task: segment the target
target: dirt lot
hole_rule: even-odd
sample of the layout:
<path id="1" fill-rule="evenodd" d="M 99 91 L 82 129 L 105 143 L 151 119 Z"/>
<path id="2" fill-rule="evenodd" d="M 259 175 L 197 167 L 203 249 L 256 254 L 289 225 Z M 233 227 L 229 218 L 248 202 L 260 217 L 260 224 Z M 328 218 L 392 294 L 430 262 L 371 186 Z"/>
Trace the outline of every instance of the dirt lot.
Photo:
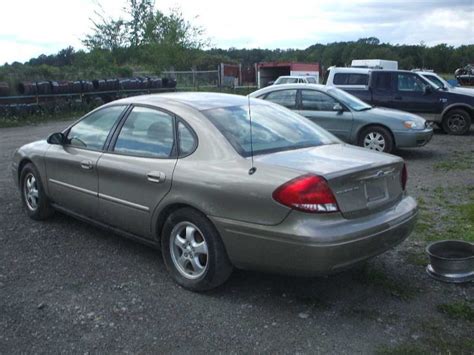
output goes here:
<path id="1" fill-rule="evenodd" d="M 326 278 L 304 279 L 237 271 L 223 287 L 207 294 L 194 294 L 175 285 L 167 275 L 160 253 L 150 248 L 121 238 L 59 214 L 46 222 L 35 222 L 26 217 L 10 175 L 10 159 L 15 148 L 27 142 L 44 137 L 66 124 L 58 122 L 38 126 L 0 129 L 0 353 L 103 352 L 170 352 L 185 353 L 228 352 L 307 353 L 324 352 L 339 353 L 474 352 L 474 284 L 466 285 L 443 284 L 432 280 L 425 273 L 424 246 L 433 239 L 458 238 L 474 241 L 474 128 L 469 136 L 455 137 L 438 133 L 427 147 L 397 152 L 408 162 L 410 193 L 418 199 L 421 210 L 419 224 L 410 238 L 397 248 L 368 262 L 366 266 Z"/>

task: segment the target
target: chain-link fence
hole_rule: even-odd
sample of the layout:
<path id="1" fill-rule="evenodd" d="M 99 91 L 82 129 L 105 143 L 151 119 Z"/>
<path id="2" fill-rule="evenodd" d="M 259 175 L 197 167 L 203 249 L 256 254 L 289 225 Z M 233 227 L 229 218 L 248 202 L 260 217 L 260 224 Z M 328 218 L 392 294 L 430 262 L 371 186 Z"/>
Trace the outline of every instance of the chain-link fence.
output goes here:
<path id="1" fill-rule="evenodd" d="M 161 76 L 176 80 L 178 90 L 189 89 L 196 89 L 215 88 L 219 87 L 220 79 L 218 70 L 209 70 L 203 71 L 192 70 L 188 71 L 163 71 Z"/>

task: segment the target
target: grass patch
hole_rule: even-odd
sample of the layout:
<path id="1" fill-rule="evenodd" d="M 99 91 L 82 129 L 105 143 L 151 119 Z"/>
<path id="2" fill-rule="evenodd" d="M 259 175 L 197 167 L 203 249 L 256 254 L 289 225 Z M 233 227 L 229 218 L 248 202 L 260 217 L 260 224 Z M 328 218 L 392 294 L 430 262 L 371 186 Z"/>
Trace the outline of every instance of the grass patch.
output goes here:
<path id="1" fill-rule="evenodd" d="M 416 239 L 426 241 L 433 241 L 447 239 L 466 240 L 464 241 L 474 242 L 474 201 L 474 188 L 460 189 L 445 189 L 441 187 L 435 187 L 427 199 L 419 199 L 419 218 L 415 228 L 415 235 Z M 467 198 L 467 203 L 462 201 Z"/>
<path id="2" fill-rule="evenodd" d="M 420 338 L 407 340 L 406 342 L 393 346 L 384 345 L 376 349 L 377 354 L 425 354 L 437 353 L 438 354 L 471 354 L 474 350 L 474 340 L 469 335 L 463 334 L 462 335 L 451 329 L 444 326 L 440 326 L 436 324 L 436 320 L 432 319 L 421 322 L 412 332 L 418 334 Z M 466 333 L 469 334 L 468 330 Z"/>
<path id="3" fill-rule="evenodd" d="M 443 304 L 437 305 L 437 310 L 442 313 L 447 315 L 451 318 L 459 320 L 465 320 L 470 322 L 474 322 L 474 310 L 468 302 L 454 302 L 456 303 Z"/>
<path id="4" fill-rule="evenodd" d="M 3 116 L 0 116 L 0 128 L 4 128 L 24 126 L 31 125 L 39 124 L 54 121 L 60 121 L 78 119 L 89 111 L 76 111 L 69 113 L 40 115 L 18 116 L 11 116 L 7 117 Z"/>
<path id="5" fill-rule="evenodd" d="M 412 298 L 415 294 L 415 289 L 404 283 L 393 279 L 388 277 L 383 271 L 366 266 L 362 272 L 357 274 L 357 280 L 367 285 L 370 285 L 381 289 L 395 297 L 405 300 Z"/>
<path id="6" fill-rule="evenodd" d="M 420 253 L 413 252 L 409 252 L 406 257 L 408 263 L 409 262 L 411 264 L 421 266 L 426 266 L 428 263 L 428 259 L 424 253 L 425 252 L 418 252 Z"/>
<path id="7" fill-rule="evenodd" d="M 463 152 L 455 151 L 452 155 L 449 160 L 440 162 L 433 165 L 434 170 L 443 171 L 455 171 L 471 169 L 474 167 L 474 155 L 470 152 Z"/>

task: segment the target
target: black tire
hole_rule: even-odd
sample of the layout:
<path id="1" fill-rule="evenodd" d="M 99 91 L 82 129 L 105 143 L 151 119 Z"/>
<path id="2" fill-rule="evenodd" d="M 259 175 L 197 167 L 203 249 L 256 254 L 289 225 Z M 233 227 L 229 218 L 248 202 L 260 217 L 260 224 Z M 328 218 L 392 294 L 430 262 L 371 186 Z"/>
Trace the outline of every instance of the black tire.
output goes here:
<path id="1" fill-rule="evenodd" d="M 54 214 L 54 210 L 49 203 L 49 201 L 45 193 L 43 186 L 41 182 L 40 175 L 36 168 L 32 163 L 28 163 L 23 168 L 20 175 L 20 189 L 22 202 L 29 217 L 35 220 L 43 220 L 48 218 Z M 36 203 L 33 204 L 28 196 L 27 190 L 28 182 L 32 182 L 29 178 L 33 178 L 36 189 L 37 199 L 35 199 Z"/>
<path id="2" fill-rule="evenodd" d="M 453 135 L 464 135 L 468 133 L 470 129 L 471 123 L 471 118 L 468 112 L 464 110 L 460 109 L 455 109 L 448 112 L 443 119 L 442 123 L 442 127 L 444 131 L 448 134 Z"/>
<path id="3" fill-rule="evenodd" d="M 394 141 L 391 132 L 387 129 L 381 126 L 370 126 L 365 128 L 360 132 L 358 140 L 358 145 L 365 148 L 374 150 L 378 151 L 382 151 L 386 153 L 391 153 L 394 149 Z M 372 147 L 368 146 L 365 142 L 369 135 L 373 135 L 376 137 L 383 137 L 383 150 L 378 150 Z"/>
<path id="4" fill-rule="evenodd" d="M 191 208 L 182 208 L 172 213 L 167 219 L 164 225 L 161 240 L 162 253 L 165 264 L 171 276 L 178 284 L 187 289 L 194 291 L 204 291 L 212 289 L 224 283 L 232 273 L 233 267 L 229 260 L 226 250 L 217 230 L 211 222 L 201 213 Z M 175 246 L 174 242 L 176 233 L 182 228 L 186 228 L 183 232 L 187 232 L 187 227 L 193 228 L 193 226 L 197 228 L 196 235 L 203 240 L 207 247 L 207 254 L 205 260 L 206 265 L 200 276 L 198 271 L 195 276 L 185 276 L 187 270 L 182 271 L 186 267 L 180 268 L 177 258 L 180 250 L 183 255 L 187 251 L 181 246 Z M 196 258 L 197 252 L 193 248 L 192 256 L 188 253 L 187 265 L 192 264 L 190 260 Z M 175 247 L 177 251 L 172 251 L 171 246 Z M 187 247 L 192 248 L 189 244 Z M 197 277 L 192 279 L 189 277 Z"/>

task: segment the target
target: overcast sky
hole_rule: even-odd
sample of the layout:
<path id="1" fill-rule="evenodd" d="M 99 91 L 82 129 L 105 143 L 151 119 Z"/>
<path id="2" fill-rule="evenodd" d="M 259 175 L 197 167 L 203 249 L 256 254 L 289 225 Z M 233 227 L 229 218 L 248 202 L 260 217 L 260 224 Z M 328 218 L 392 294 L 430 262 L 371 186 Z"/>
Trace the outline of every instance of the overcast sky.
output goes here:
<path id="1" fill-rule="evenodd" d="M 172 7 L 179 7 L 187 18 L 204 27 L 214 46 L 224 48 L 234 47 L 241 48 L 305 48 L 315 43 L 354 40 L 363 37 L 375 36 L 384 42 L 404 44 L 418 44 L 422 41 L 429 46 L 444 43 L 456 46 L 464 44 L 474 44 L 474 0 L 337 0 L 290 0 L 281 1 L 241 0 L 237 1 L 199 0 L 156 0 L 156 7 L 165 12 Z M 42 54 L 52 54 L 70 45 L 77 49 L 82 48 L 81 40 L 90 30 L 90 19 L 99 1 L 111 17 L 119 17 L 126 0 L 3 0 L 0 6 L 0 63 L 18 61 L 22 62 Z"/>

